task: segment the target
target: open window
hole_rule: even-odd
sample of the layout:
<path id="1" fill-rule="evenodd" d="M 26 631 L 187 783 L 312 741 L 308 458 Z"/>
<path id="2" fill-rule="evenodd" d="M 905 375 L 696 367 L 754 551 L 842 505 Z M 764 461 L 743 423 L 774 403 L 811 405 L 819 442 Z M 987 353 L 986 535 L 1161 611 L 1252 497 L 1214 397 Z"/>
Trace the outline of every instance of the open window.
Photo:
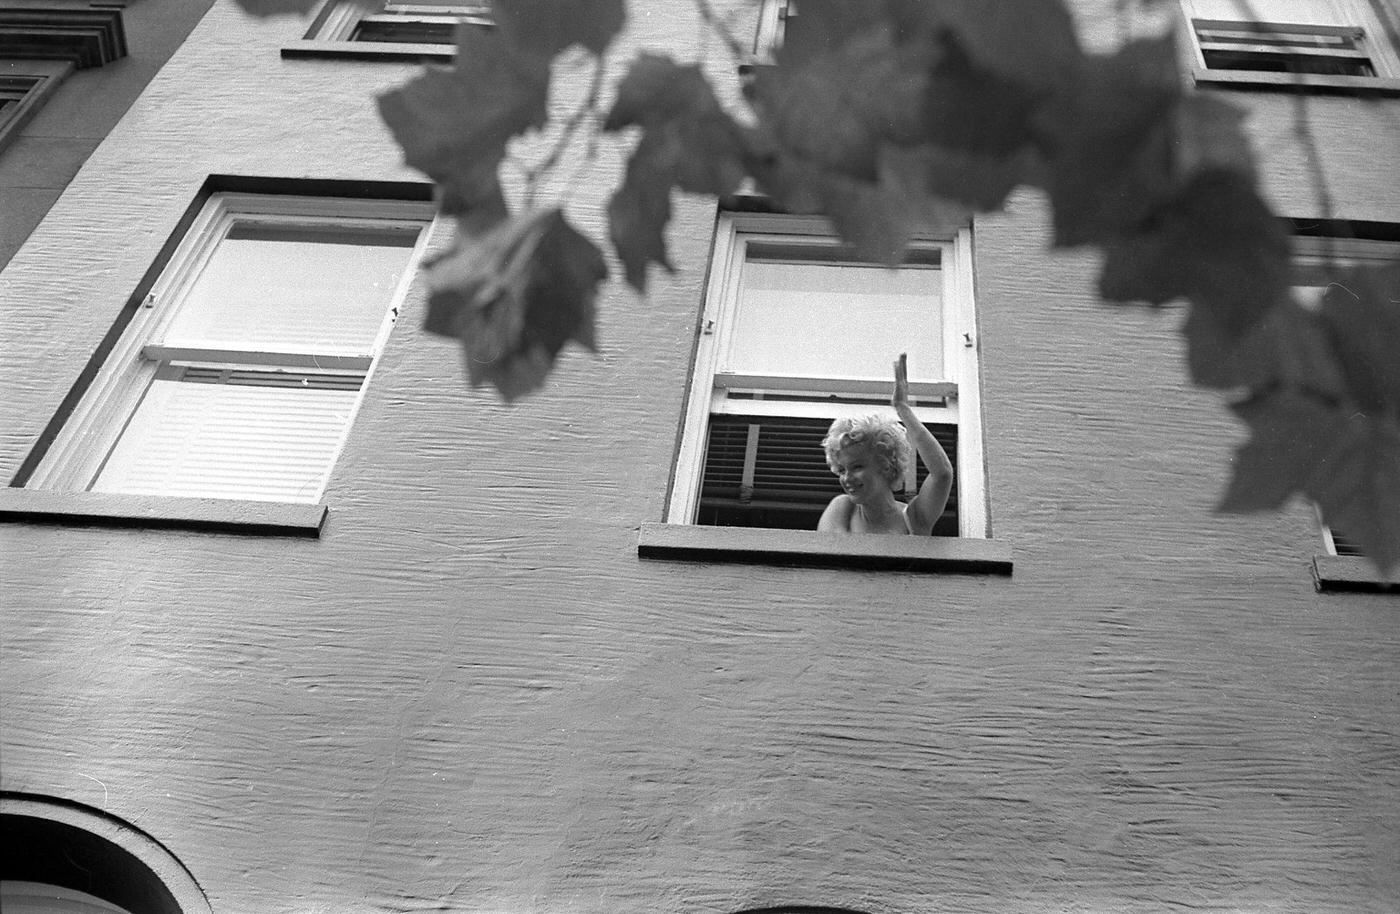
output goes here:
<path id="1" fill-rule="evenodd" d="M 304 40 L 284 50 L 284 56 L 369 56 L 451 58 L 455 52 L 455 31 L 460 22 L 488 26 L 492 23 L 490 4 L 484 0 L 465 2 L 456 0 L 330 0 L 318 14 Z"/>
<path id="2" fill-rule="evenodd" d="M 12 484 L 47 492 L 317 505 L 354 418 L 376 358 L 395 319 L 431 219 L 431 205 L 425 202 L 217 192 L 208 199 L 148 292 L 125 311 L 126 326 L 94 367 L 86 389 L 28 475 Z"/>
<path id="3" fill-rule="evenodd" d="M 965 228 L 915 242 L 900 267 L 862 263 L 820 217 L 722 212 L 719 217 L 685 414 L 664 523 L 641 525 L 638 553 L 644 557 L 1006 574 L 1011 572 L 1010 548 L 989 538 L 972 277 L 971 231 Z M 879 412 L 891 414 L 892 364 L 900 352 L 908 352 L 911 407 L 942 444 L 957 468 L 955 488 L 931 538 L 814 532 L 824 506 L 841 490 L 825 462 L 821 441 L 833 418 Z M 905 478 L 905 493 L 914 493 L 924 467 Z"/>
<path id="4" fill-rule="evenodd" d="M 914 245 L 903 264 L 894 268 L 860 262 L 849 248 L 830 236 L 825 221 L 805 217 L 723 214 L 719 220 L 708 294 L 667 519 L 670 523 L 814 530 L 823 508 L 840 490 L 819 444 L 834 417 L 889 411 L 893 358 L 908 351 L 911 401 L 917 415 L 940 440 L 957 467 L 957 485 L 936 535 L 978 538 L 987 536 L 968 231 Z M 904 488 L 912 494 L 921 476 L 911 474 Z"/>
<path id="5" fill-rule="evenodd" d="M 1390 240 L 1395 234 L 1395 227 L 1371 223 L 1330 225 L 1326 223 L 1309 221 L 1315 234 L 1293 236 L 1293 292 L 1298 301 L 1308 308 L 1320 308 L 1331 275 L 1336 268 L 1355 267 L 1400 263 L 1400 241 Z M 1325 524 L 1319 509 L 1317 517 L 1321 548 L 1313 560 L 1315 581 L 1321 590 L 1400 590 L 1400 583 L 1380 575 L 1358 542 L 1343 531 Z M 1374 237 L 1354 237 L 1357 233 Z"/>
<path id="6" fill-rule="evenodd" d="M 1184 0 L 1198 81 L 1260 85 L 1308 85 L 1322 88 L 1359 90 L 1390 87 L 1400 75 L 1400 60 L 1379 12 L 1366 0 Z"/>

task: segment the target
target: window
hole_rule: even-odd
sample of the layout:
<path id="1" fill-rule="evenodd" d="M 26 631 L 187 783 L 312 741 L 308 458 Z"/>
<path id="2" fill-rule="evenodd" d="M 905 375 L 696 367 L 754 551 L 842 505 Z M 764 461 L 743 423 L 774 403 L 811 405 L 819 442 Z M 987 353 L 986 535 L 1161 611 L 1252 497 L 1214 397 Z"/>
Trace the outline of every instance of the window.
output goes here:
<path id="1" fill-rule="evenodd" d="M 1257 84 L 1299 84 L 1338 88 L 1366 88 L 1380 78 L 1387 84 L 1400 75 L 1400 64 L 1383 22 L 1368 0 L 1251 0 L 1247 5 L 1234 0 L 1185 0 L 1199 81 Z"/>
<path id="2" fill-rule="evenodd" d="M 296 47 L 284 49 L 284 56 L 308 54 L 415 56 L 439 56 L 450 59 L 455 50 L 455 29 L 460 22 L 489 26 L 492 22 L 489 3 L 484 0 L 465 2 L 458 0 L 381 0 L 367 4 L 361 0 L 331 0 L 322 10 L 303 41 Z"/>
<path id="3" fill-rule="evenodd" d="M 1009 551 L 987 541 L 976 332 L 972 305 L 970 231 L 964 229 L 948 239 L 917 242 L 900 268 L 859 263 L 850 249 L 830 236 L 826 221 L 810 217 L 723 213 L 719 219 L 704 312 L 665 524 L 643 525 L 638 548 L 643 556 L 818 563 L 925 569 L 1010 571 Z M 840 491 L 819 444 L 832 418 L 889 410 L 893 360 L 908 351 L 911 401 L 917 415 L 942 442 L 957 466 L 956 489 L 933 537 L 846 536 L 813 532 L 825 504 Z"/>
<path id="4" fill-rule="evenodd" d="M 1336 234 L 1295 235 L 1293 240 L 1294 294 L 1305 307 L 1315 308 L 1321 306 L 1329 276 L 1336 267 L 1350 267 L 1400 262 L 1400 243 L 1379 236 L 1394 235 L 1394 227 L 1371 223 L 1337 225 L 1326 223 L 1310 223 L 1315 231 L 1322 229 Z M 1324 523 L 1319 509 L 1317 513 L 1322 550 L 1314 559 L 1314 576 L 1320 590 L 1393 589 L 1397 584 L 1380 575 L 1357 542 L 1345 533 Z M 1342 231 L 1371 237 L 1339 237 Z"/>
<path id="5" fill-rule="evenodd" d="M 73 492 L 314 504 L 319 501 L 378 354 L 395 317 L 432 212 L 428 203 L 221 192 L 210 197 L 149 292 L 135 307 L 125 328 L 25 485 L 31 488 Z"/>
<path id="6" fill-rule="evenodd" d="M 48 60 L 14 60 L 0 58 L 0 150 L 16 137 L 23 126 L 39 109 L 48 97 L 74 68 L 72 62 Z"/>

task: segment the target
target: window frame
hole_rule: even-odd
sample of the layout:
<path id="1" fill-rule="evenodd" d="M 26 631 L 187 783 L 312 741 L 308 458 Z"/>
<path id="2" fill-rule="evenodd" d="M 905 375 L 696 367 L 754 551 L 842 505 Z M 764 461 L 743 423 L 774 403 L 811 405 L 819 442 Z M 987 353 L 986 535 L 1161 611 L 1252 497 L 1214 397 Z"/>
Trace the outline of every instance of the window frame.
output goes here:
<path id="1" fill-rule="evenodd" d="M 991 541 L 981 407 L 971 228 L 963 225 L 940 236 L 920 237 L 915 244 L 939 250 L 942 288 L 942 339 L 944 379 L 913 383 L 916 411 L 924 421 L 951 421 L 958 426 L 959 537 L 908 537 L 860 536 L 753 527 L 725 527 L 696 524 L 710 418 L 715 414 L 725 380 L 719 369 L 738 301 L 739 278 L 748 243 L 833 245 L 838 242 L 826 218 L 724 210 L 717 217 L 710 268 L 663 516 L 663 523 L 643 524 L 639 531 L 639 553 L 642 557 L 941 571 L 1011 574 L 1011 553 L 1006 543 Z M 775 415 L 829 415 L 851 411 L 867 413 L 878 407 L 784 402 Z M 888 391 L 890 382 L 882 378 L 854 381 L 854 388 Z M 919 396 L 948 398 L 943 405 L 917 405 Z M 828 386 L 853 391 L 852 381 L 824 381 Z M 755 401 L 746 401 L 729 411 L 747 412 Z"/>
<path id="2" fill-rule="evenodd" d="M 0 58 L 0 92 L 14 95 L 16 104 L 5 113 L 0 114 L 0 152 L 16 140 L 24 127 L 44 105 L 59 86 L 75 69 L 74 62 L 62 60 L 13 59 Z"/>
<path id="3" fill-rule="evenodd" d="M 417 233 L 396 286 L 386 297 L 385 312 L 367 353 L 333 353 L 324 372 L 359 375 L 359 391 L 331 456 L 325 481 L 328 486 L 363 401 L 379 356 L 395 323 L 433 230 L 434 208 L 429 200 L 229 191 L 216 191 L 203 200 L 189 225 L 172 239 L 173 249 L 149 289 L 134 306 L 110 347 L 92 357 L 96 367 L 89 383 L 35 461 L 33 471 L 15 481 L 6 492 L 8 512 L 30 520 L 37 515 L 72 516 L 92 520 L 192 521 L 206 516 L 213 525 L 318 528 L 325 517 L 324 505 L 284 500 L 140 495 L 91 491 L 102 466 L 135 411 L 148 386 L 171 360 L 206 362 L 252 367 L 269 364 L 295 368 L 298 362 L 325 361 L 321 355 L 240 350 L 176 350 L 154 343 L 174 320 L 186 295 L 232 225 L 251 221 L 267 224 L 316 225 L 412 230 Z M 232 351 L 236 360 L 221 358 Z"/>
<path id="4" fill-rule="evenodd" d="M 1382 13 L 1366 0 L 1329 0 L 1339 5 L 1338 15 L 1356 19 L 1325 24 L 1302 25 L 1266 19 L 1220 19 L 1196 15 L 1194 0 L 1179 0 L 1185 40 L 1183 44 L 1188 50 L 1195 84 L 1221 87 L 1266 88 L 1306 87 L 1310 91 L 1395 95 L 1400 93 L 1400 48 L 1395 47 Z M 1375 75 L 1314 74 L 1261 70 L 1212 68 L 1208 66 L 1199 31 L 1201 27 L 1220 29 L 1236 28 L 1246 32 L 1275 30 L 1276 34 L 1304 34 L 1310 31 L 1318 35 L 1340 35 L 1354 32 L 1366 49 L 1365 56 L 1376 71 Z M 1320 51 L 1321 56 L 1333 56 Z M 1355 54 L 1337 54 L 1349 57 Z"/>
<path id="5" fill-rule="evenodd" d="M 283 58 L 312 57 L 332 57 L 404 61 L 434 60 L 448 62 L 454 59 L 456 51 L 455 36 L 443 42 L 407 42 L 356 40 L 353 36 L 362 23 L 388 24 L 401 21 L 428 22 L 450 25 L 449 35 L 462 23 L 491 28 L 494 24 L 488 2 L 464 2 L 456 5 L 472 8 L 459 14 L 383 12 L 384 6 L 391 4 L 413 8 L 414 0 L 382 0 L 378 11 L 366 7 L 356 0 L 328 0 L 314 19 L 304 37 L 282 49 Z"/>
<path id="6" fill-rule="evenodd" d="M 1313 509 L 1321 550 L 1314 554 L 1312 561 L 1314 584 L 1319 591 L 1365 591 L 1400 592 L 1400 578 L 1386 578 L 1364 555 L 1338 554 L 1331 527 L 1324 521 L 1320 507 L 1314 504 Z M 1321 268 L 1329 263 L 1356 264 L 1370 261 L 1380 263 L 1400 260 L 1400 240 L 1348 237 L 1330 234 L 1296 235 L 1292 238 L 1294 273 L 1293 290 L 1306 287 L 1297 280 L 1305 277 L 1308 272 Z"/>

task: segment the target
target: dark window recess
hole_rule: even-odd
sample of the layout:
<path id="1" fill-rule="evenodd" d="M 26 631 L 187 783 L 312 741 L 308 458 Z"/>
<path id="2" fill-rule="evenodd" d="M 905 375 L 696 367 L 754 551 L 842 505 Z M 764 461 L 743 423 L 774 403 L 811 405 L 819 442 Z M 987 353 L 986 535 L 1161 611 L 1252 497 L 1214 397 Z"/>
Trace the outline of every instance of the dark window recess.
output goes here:
<path id="1" fill-rule="evenodd" d="M 1340 556 L 1365 556 L 1365 553 L 1357 542 L 1349 538 L 1339 530 L 1332 528 L 1331 534 L 1336 554 Z"/>
<path id="2" fill-rule="evenodd" d="M 711 417 L 697 524 L 814 530 L 825 507 L 842 489 L 827 465 L 821 443 L 831 423 L 825 419 L 716 415 Z M 958 537 L 957 480 L 947 506 L 933 531 L 934 535 Z M 935 435 L 956 466 L 957 426 L 930 423 L 926 427 Z M 917 481 L 921 485 L 928 472 L 918 460 Z"/>
<path id="3" fill-rule="evenodd" d="M 366 18 L 357 23 L 350 40 L 364 42 L 428 44 L 455 44 L 455 29 L 457 24 L 455 20 L 425 20 L 405 19 L 382 17 Z"/>
<path id="4" fill-rule="evenodd" d="M 1197 21 L 1195 28 L 1205 64 L 1208 69 L 1224 70 L 1372 77 L 1377 75 L 1375 67 L 1364 47 L 1364 32 L 1359 28 L 1281 25 L 1258 23 L 1211 24 Z"/>

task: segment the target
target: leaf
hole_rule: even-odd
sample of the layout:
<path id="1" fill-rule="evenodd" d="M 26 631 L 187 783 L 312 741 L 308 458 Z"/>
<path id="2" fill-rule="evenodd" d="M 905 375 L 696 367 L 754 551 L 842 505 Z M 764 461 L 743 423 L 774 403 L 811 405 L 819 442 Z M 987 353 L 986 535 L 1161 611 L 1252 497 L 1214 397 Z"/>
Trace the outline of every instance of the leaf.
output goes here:
<path id="1" fill-rule="evenodd" d="M 1255 174 L 1255 160 L 1248 138 L 1243 129 L 1244 112 L 1235 106 L 1210 95 L 1189 94 L 1183 99 L 1178 109 L 1176 132 L 1176 173 L 1186 179 L 1202 170 L 1225 169 L 1253 178 Z"/>
<path id="2" fill-rule="evenodd" d="M 779 55 L 784 66 L 797 67 L 812 59 L 832 53 L 852 38 L 886 17 L 885 0 L 805 0 L 801 5 L 788 5 L 788 18 Z"/>
<path id="3" fill-rule="evenodd" d="M 1400 416 L 1400 262 L 1386 265 L 1340 271 L 1327 288 L 1319 314 L 1344 375 L 1348 401 L 1367 414 Z"/>
<path id="4" fill-rule="evenodd" d="M 1234 475 L 1218 510 L 1239 513 L 1280 508 L 1294 493 L 1318 503 L 1327 524 L 1346 531 L 1385 574 L 1400 562 L 1400 429 L 1393 415 L 1379 418 L 1345 411 L 1300 393 L 1284 392 L 1234 408 L 1251 428 L 1252 438 L 1236 452 Z"/>
<path id="5" fill-rule="evenodd" d="M 1170 37 L 1130 42 L 1113 55 L 1088 57 L 1076 82 L 1049 102 L 1038 115 L 1041 150 L 1048 164 L 1048 189 L 1054 209 L 1055 244 L 1065 246 L 1109 242 L 1134 228 L 1178 188 L 1179 177 L 1175 169 L 1173 117 L 1181 95 L 1174 44 Z"/>
<path id="6" fill-rule="evenodd" d="M 746 174 L 747 144 L 744 131 L 723 109 L 700 69 L 692 65 L 683 66 L 662 55 L 642 54 L 619 84 L 617 97 L 603 127 L 610 131 L 639 125 L 644 132 L 628 163 L 624 180 L 609 202 L 609 232 L 629 283 L 639 291 L 645 291 L 648 264 L 656 263 L 672 271 L 666 252 L 665 229 L 671 215 L 670 193 L 673 186 L 685 191 L 720 195 L 738 190 Z"/>
<path id="7" fill-rule="evenodd" d="M 927 113 L 930 71 L 940 50 L 931 42 L 895 47 L 889 27 L 879 24 L 857 34 L 832 53 L 811 59 L 799 66 L 785 65 L 780 51 L 778 66 L 759 68 L 746 91 L 761 119 L 784 149 L 815 165 L 863 180 L 876 180 L 878 150 L 884 142 L 919 143 L 928 133 Z"/>
<path id="8" fill-rule="evenodd" d="M 491 8 L 494 19 L 506 40 L 514 46 L 549 58 L 576 43 L 601 56 L 624 25 L 626 14 L 625 0 L 493 0 Z"/>
<path id="9" fill-rule="evenodd" d="M 456 247 L 426 267 L 431 291 L 425 330 L 462 340 L 470 383 L 475 387 L 494 384 L 508 403 L 541 387 L 563 345 L 572 338 L 593 351 L 595 304 L 598 284 L 606 278 L 607 269 L 596 246 L 568 224 L 559 210 L 550 209 L 509 219 L 479 238 L 460 238 Z"/>
<path id="10" fill-rule="evenodd" d="M 1256 390 L 1284 388 L 1308 393 L 1327 402 L 1338 403 L 1345 399 L 1346 383 L 1323 321 L 1318 315 L 1290 300 L 1277 305 L 1237 341 L 1232 343 L 1227 333 L 1212 323 L 1209 308 L 1193 308 L 1184 330 L 1188 343 L 1188 357 L 1192 374 L 1200 383 L 1221 388 L 1246 387 Z"/>
<path id="11" fill-rule="evenodd" d="M 665 55 L 641 54 L 618 86 L 618 96 L 604 123 L 604 129 L 612 131 L 640 125 L 645 133 L 634 155 L 646 160 L 646 167 L 656 172 L 669 173 L 677 187 L 689 192 L 721 195 L 737 190 L 746 175 L 747 144 L 744 129 L 724 110 L 698 66 L 677 64 Z"/>
<path id="12" fill-rule="evenodd" d="M 1031 137 L 1031 115 L 1041 100 L 1041 96 L 991 71 L 977 67 L 954 38 L 946 37 L 941 41 L 942 53 L 930 73 L 924 101 L 921 138 L 946 147 L 1004 157 L 1027 143 Z"/>
<path id="13" fill-rule="evenodd" d="M 894 167 L 883 167 L 879 182 L 865 182 L 823 168 L 779 150 L 754 161 L 753 174 L 760 190 L 775 198 L 788 212 L 824 214 L 830 219 L 838 235 L 853 246 L 862 260 L 895 266 L 902 261 L 909 241 L 923 229 L 945 232 L 950 225 L 965 225 L 970 215 L 961 205 L 928 197 L 919 186 L 903 183 L 911 178 Z"/>
<path id="14" fill-rule="evenodd" d="M 1106 300 L 1163 303 L 1182 296 L 1192 301 L 1192 312 L 1187 329 L 1188 342 L 1205 350 L 1190 357 L 1194 381 L 1221 387 L 1222 372 L 1216 370 L 1215 359 L 1226 358 L 1246 332 L 1276 306 L 1289 300 L 1290 254 L 1288 236 L 1246 177 L 1229 171 L 1209 171 L 1198 174 L 1134 233 L 1108 243 L 1099 291 Z"/>
<path id="15" fill-rule="evenodd" d="M 428 69 L 408 84 L 379 96 L 379 112 L 404 151 L 406 163 L 431 176 L 443 189 L 444 211 L 457 212 L 499 194 L 496 172 L 509 138 L 546 123 L 549 76 L 549 59 L 514 49 L 496 32 L 465 24 L 457 28 L 458 52 L 453 69 Z"/>
<path id="16" fill-rule="evenodd" d="M 999 210 L 1009 194 L 1023 181 L 1031 169 L 1028 148 L 1007 156 L 990 156 L 928 144 L 915 147 L 885 146 L 881 151 L 882 165 L 905 186 L 916 188 L 923 194 L 961 202 L 982 211 Z"/>
<path id="17" fill-rule="evenodd" d="M 654 262 L 671 272 L 675 270 L 668 258 L 664 230 L 671 216 L 670 192 L 673 181 L 671 169 L 656 164 L 640 147 L 628 163 L 625 180 L 611 198 L 608 208 L 610 237 L 623 267 L 627 282 L 639 292 L 646 293 L 647 266 Z"/>
<path id="18" fill-rule="evenodd" d="M 916 37 L 950 30 L 979 69 L 1035 90 L 1054 91 L 1072 79 L 1081 64 L 1082 56 L 1072 18 L 1062 0 L 940 0 L 936 4 L 917 0 L 890 0 L 889 8 L 899 31 Z"/>

